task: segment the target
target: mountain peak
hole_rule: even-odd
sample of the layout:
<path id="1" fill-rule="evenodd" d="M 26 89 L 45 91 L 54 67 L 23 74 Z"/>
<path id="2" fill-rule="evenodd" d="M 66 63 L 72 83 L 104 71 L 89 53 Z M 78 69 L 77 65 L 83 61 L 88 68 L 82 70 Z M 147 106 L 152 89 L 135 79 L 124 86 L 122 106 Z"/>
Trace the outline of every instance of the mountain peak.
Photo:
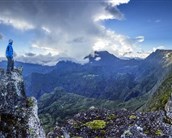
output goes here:
<path id="1" fill-rule="evenodd" d="M 158 49 L 157 50 L 149 55 L 146 59 L 146 61 L 154 62 L 162 64 L 161 63 L 171 62 L 172 56 L 172 50 Z"/>
<path id="2" fill-rule="evenodd" d="M 94 51 L 94 52 L 83 58 L 85 59 L 89 59 L 90 64 L 91 63 L 96 61 L 105 60 L 107 61 L 110 60 L 116 61 L 120 59 L 118 58 L 112 54 L 111 54 L 107 51 Z"/>
<path id="3" fill-rule="evenodd" d="M 154 55 L 164 56 L 168 57 L 168 55 L 172 54 L 172 50 L 158 49 L 156 51 L 149 55 L 156 54 Z"/>

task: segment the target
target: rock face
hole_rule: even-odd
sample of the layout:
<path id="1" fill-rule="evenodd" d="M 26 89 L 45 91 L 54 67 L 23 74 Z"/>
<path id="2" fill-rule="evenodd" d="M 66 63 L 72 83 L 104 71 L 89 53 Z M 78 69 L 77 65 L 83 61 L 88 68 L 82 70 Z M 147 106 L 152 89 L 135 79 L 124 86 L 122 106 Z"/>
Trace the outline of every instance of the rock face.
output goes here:
<path id="1" fill-rule="evenodd" d="M 165 106 L 165 109 L 167 117 L 172 120 L 172 94 Z"/>
<path id="2" fill-rule="evenodd" d="M 25 94 L 24 83 L 22 76 L 22 69 L 17 69 L 12 72 L 12 74 L 8 75 L 7 75 L 3 69 L 0 69 L 0 138 L 29 138 L 45 138 L 45 134 L 44 131 L 41 126 L 40 123 L 37 113 L 38 108 L 37 106 L 37 102 L 35 98 L 27 98 Z"/>

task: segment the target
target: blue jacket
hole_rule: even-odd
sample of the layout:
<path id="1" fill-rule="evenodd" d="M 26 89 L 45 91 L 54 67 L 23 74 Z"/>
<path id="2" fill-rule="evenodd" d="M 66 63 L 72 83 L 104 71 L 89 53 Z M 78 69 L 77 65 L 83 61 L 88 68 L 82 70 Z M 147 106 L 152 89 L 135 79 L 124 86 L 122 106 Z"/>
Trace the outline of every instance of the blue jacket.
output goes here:
<path id="1" fill-rule="evenodd" d="M 12 44 L 9 43 L 6 49 L 6 57 L 14 58 L 13 57 L 13 49 Z"/>

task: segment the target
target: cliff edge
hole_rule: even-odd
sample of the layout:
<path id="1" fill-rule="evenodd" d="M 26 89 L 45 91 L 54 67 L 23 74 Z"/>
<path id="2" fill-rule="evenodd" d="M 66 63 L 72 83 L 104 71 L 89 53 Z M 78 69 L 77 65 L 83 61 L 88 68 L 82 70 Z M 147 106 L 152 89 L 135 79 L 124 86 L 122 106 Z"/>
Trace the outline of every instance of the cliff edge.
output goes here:
<path id="1" fill-rule="evenodd" d="M 24 86 L 24 83 L 22 75 L 22 69 L 16 69 L 9 75 L 7 75 L 3 69 L 0 69 L 0 137 L 2 138 L 6 138 L 10 137 L 15 138 L 24 138 L 22 137 L 29 138 L 34 138 L 32 137 L 41 138 L 45 138 L 45 133 L 41 125 L 40 124 L 40 119 L 39 121 L 37 110 L 38 112 L 37 102 L 35 98 L 31 97 L 26 97 Z"/>

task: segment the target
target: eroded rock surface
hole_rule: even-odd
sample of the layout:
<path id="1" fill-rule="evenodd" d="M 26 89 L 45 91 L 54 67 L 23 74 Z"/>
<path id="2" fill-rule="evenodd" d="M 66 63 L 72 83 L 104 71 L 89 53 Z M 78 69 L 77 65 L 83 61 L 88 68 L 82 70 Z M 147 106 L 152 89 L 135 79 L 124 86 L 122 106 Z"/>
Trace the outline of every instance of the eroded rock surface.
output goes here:
<path id="1" fill-rule="evenodd" d="M 22 69 L 16 69 L 10 74 L 6 74 L 4 70 L 0 68 L 0 138 L 45 138 L 45 134 L 44 131 L 41 126 L 40 123 L 37 112 L 38 108 L 36 99 L 32 97 L 30 98 L 26 97 L 24 86 L 24 83 L 22 75 Z"/>
<path id="2" fill-rule="evenodd" d="M 112 111 L 106 110 L 92 109 L 94 110 L 90 110 L 76 114 L 73 118 L 69 119 L 62 125 L 56 126 L 53 131 L 49 133 L 48 137 L 51 138 L 60 137 L 65 134 L 67 133 L 71 137 L 76 138 L 74 137 L 87 138 L 96 138 L 94 137 L 101 138 L 171 138 L 172 134 L 172 129 L 171 125 L 165 122 L 164 123 L 165 114 L 163 111 L 151 112 L 144 113 L 140 112 L 133 112 L 125 110 Z"/>

